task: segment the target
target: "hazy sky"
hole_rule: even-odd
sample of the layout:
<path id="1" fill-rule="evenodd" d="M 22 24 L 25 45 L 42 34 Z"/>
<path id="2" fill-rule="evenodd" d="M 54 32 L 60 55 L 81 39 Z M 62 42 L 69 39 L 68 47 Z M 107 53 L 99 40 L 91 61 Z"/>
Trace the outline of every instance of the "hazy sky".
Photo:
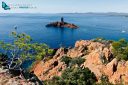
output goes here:
<path id="1" fill-rule="evenodd" d="M 0 7 L 0 13 L 7 13 L 5 12 L 12 13 L 71 13 L 78 12 L 82 13 L 89 12 L 123 12 L 128 13 L 128 0 L 2 0 L 8 4 L 13 4 L 11 5 L 20 4 L 31 4 L 37 8 L 33 9 L 17 9 L 19 8 L 15 9 L 7 10 L 3 10 L 1 6 Z M 0 0 L 1 3 L 3 2 Z M 0 4 L 1 5 L 3 4 Z"/>

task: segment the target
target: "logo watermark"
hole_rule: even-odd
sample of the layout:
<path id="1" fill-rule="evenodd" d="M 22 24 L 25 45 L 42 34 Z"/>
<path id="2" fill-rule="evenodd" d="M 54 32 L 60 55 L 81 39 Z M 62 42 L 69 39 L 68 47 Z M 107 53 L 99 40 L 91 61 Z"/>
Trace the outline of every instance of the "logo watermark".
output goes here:
<path id="1" fill-rule="evenodd" d="M 31 4 L 8 4 L 4 2 L 2 2 L 2 8 L 5 10 L 18 9 L 35 9 L 37 7 Z"/>

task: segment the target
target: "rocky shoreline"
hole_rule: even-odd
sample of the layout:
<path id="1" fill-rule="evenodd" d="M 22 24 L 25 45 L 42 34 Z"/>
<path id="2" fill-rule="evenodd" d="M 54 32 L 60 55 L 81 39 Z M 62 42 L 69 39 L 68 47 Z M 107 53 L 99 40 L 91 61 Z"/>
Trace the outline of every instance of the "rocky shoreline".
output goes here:
<path id="1" fill-rule="evenodd" d="M 103 41 L 101 42 L 93 40 L 80 40 L 75 43 L 75 46 L 76 47 L 67 49 L 63 48 L 59 48 L 55 54 L 55 55 L 48 59 L 43 60 L 41 61 L 37 61 L 39 62 L 35 64 L 31 70 L 31 72 L 32 72 L 37 76 L 40 81 L 44 81 L 52 79 L 55 76 L 61 76 L 63 71 L 67 68 L 68 68 L 65 62 L 61 61 L 61 59 L 65 56 L 67 56 L 73 59 L 76 58 L 81 58 L 85 59 L 84 63 L 82 63 L 80 67 L 83 68 L 89 68 L 89 70 L 95 74 L 97 81 L 97 82 L 101 82 L 101 77 L 104 75 L 108 77 L 108 81 L 113 84 L 118 84 L 122 83 L 125 85 L 127 85 L 128 83 L 128 61 L 122 60 L 119 61 L 118 59 L 114 57 L 112 50 L 113 49 L 112 45 L 110 41 Z M 4 82 L 2 79 L 6 79 L 10 81 L 11 78 L 10 77 L 6 78 L 5 73 L 3 75 L 3 73 L 0 69 L 0 75 L 1 77 L 0 84 Z M 14 77 L 13 79 L 15 81 L 21 82 L 23 80 L 23 82 L 21 83 L 26 83 L 26 84 L 27 85 L 36 85 L 34 84 L 28 84 L 30 83 L 34 83 L 29 81 L 25 82 L 27 81 L 23 79 L 19 79 L 17 81 Z M 5 85 L 7 84 L 2 84 Z M 16 85 L 18 85 L 17 83 Z M 13 82 L 12 83 L 13 85 Z"/>

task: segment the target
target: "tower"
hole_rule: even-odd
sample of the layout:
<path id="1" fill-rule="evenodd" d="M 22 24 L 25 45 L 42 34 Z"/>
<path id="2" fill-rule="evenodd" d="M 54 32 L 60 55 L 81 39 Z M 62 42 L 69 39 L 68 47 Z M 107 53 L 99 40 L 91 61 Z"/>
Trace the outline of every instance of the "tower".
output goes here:
<path id="1" fill-rule="evenodd" d="M 61 22 L 64 23 L 64 19 L 65 18 L 61 17 Z"/>

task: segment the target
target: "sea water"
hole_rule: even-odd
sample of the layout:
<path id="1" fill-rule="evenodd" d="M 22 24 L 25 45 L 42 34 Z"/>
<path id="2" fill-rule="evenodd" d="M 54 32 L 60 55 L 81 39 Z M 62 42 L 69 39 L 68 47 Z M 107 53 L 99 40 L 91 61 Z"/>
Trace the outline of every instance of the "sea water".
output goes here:
<path id="1" fill-rule="evenodd" d="M 10 35 L 11 32 L 14 31 L 14 27 L 17 27 L 17 32 L 21 33 L 25 33 L 31 36 L 33 40 L 33 42 L 44 43 L 46 43 L 49 47 L 54 48 L 58 48 L 61 46 L 67 47 L 71 46 L 75 46 L 74 45 L 77 40 L 84 40 L 93 39 L 98 37 L 102 37 L 106 39 L 115 40 L 122 38 L 128 39 L 128 17 L 116 15 L 106 14 L 97 14 L 93 13 L 81 14 L 75 13 L 77 14 L 27 14 L 23 13 L 25 14 L 0 14 L 0 40 L 7 42 L 12 42 L 13 40 L 11 36 Z M 58 21 L 60 21 L 61 16 L 62 17 L 64 17 L 64 21 L 67 22 L 72 23 L 78 26 L 79 27 L 78 29 L 62 28 L 47 28 L 44 26 L 51 22 Z"/>

